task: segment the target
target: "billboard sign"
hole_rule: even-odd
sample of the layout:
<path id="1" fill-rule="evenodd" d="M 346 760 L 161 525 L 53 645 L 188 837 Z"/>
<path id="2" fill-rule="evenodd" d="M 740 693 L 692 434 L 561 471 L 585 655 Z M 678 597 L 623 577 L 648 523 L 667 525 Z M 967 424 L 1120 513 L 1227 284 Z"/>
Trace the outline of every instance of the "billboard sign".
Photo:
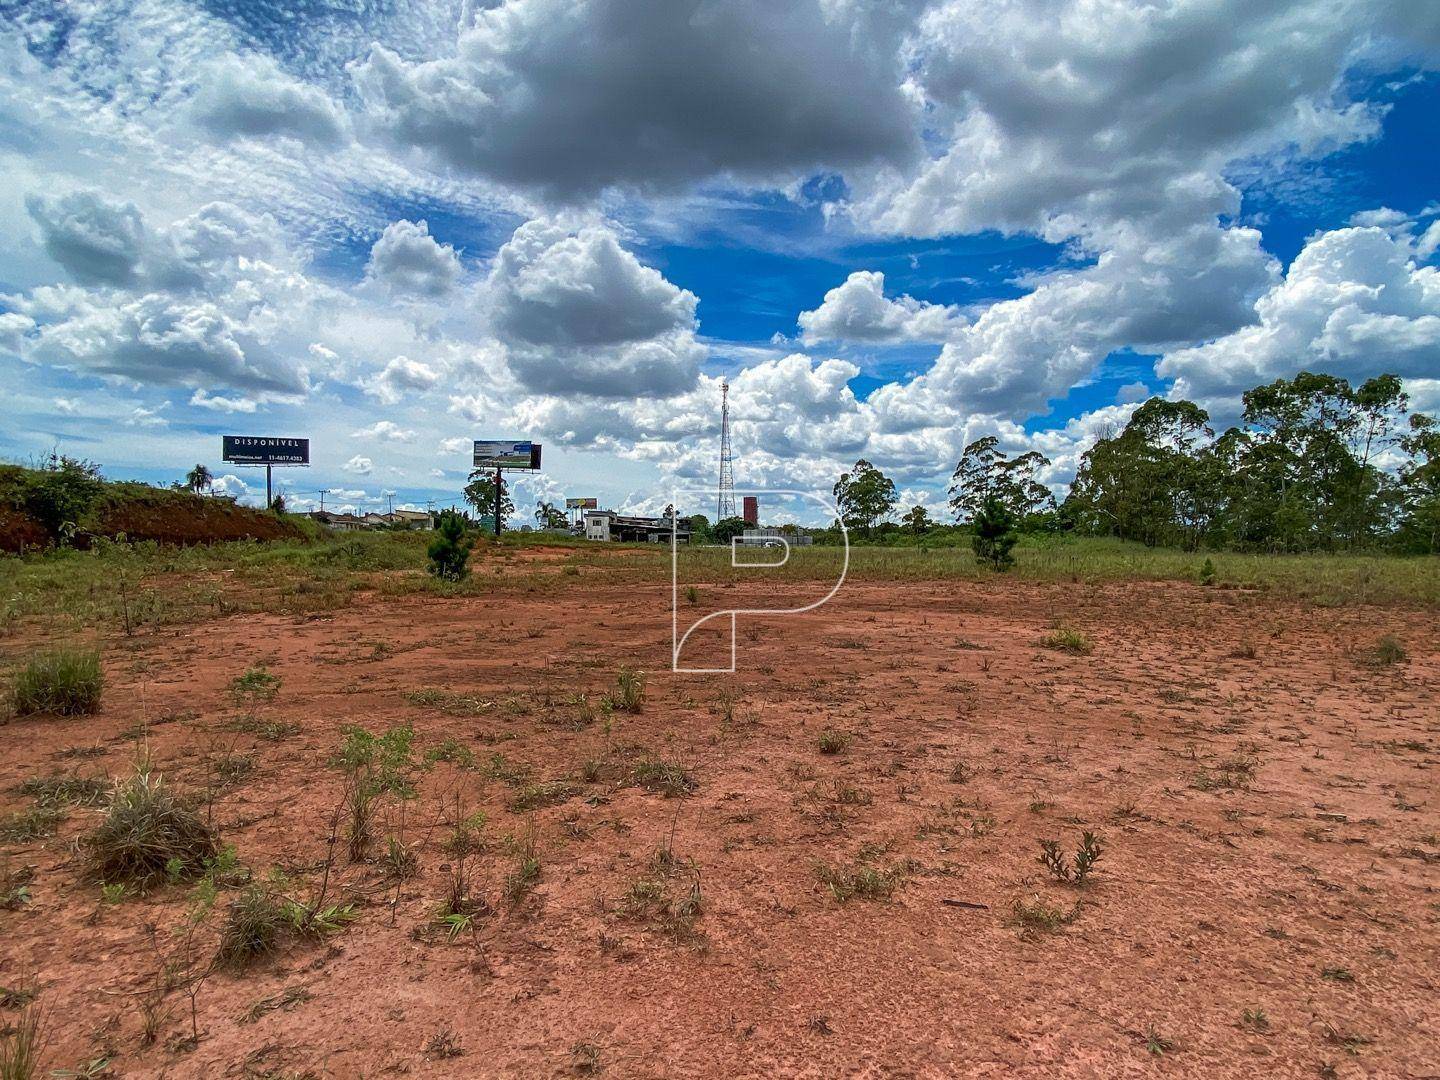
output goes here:
<path id="1" fill-rule="evenodd" d="M 487 441 L 475 440 L 473 454 L 473 466 L 478 469 L 539 469 L 541 460 L 541 444 L 525 441 Z"/>
<path id="2" fill-rule="evenodd" d="M 565 503 L 566 509 L 598 509 L 598 498 L 566 498 Z"/>
<path id="3" fill-rule="evenodd" d="M 225 462 L 243 465 L 309 465 L 309 438 L 261 437 L 254 436 L 224 435 L 222 439 L 222 457 Z"/>

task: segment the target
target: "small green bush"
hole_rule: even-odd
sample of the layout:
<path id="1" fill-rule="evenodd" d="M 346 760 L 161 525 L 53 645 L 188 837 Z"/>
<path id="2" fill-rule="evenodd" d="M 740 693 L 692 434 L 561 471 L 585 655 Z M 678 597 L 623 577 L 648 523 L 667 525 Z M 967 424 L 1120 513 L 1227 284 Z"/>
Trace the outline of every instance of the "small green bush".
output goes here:
<path id="1" fill-rule="evenodd" d="M 104 681 L 99 652 L 95 650 L 61 648 L 31 657 L 16 674 L 13 689 L 14 712 L 18 715 L 49 713 L 71 716 L 91 714 L 99 710 Z"/>
<path id="2" fill-rule="evenodd" d="M 1012 552 L 1019 538 L 1014 515 L 1002 500 L 993 497 L 986 499 L 973 521 L 972 546 L 978 561 L 985 563 L 998 572 L 1008 571 L 1015 561 Z"/>
<path id="3" fill-rule="evenodd" d="M 464 522 L 459 515 L 447 512 L 441 515 L 435 538 L 427 548 L 428 572 L 434 577 L 447 581 L 459 581 L 468 574 L 468 559 L 474 542 L 466 539 Z"/>
<path id="4" fill-rule="evenodd" d="M 18 503 L 25 511 L 40 522 L 54 540 L 66 540 L 84 522 L 104 489 L 98 464 L 64 455 L 50 458 L 43 469 L 23 470 L 19 475 Z"/>
<path id="5" fill-rule="evenodd" d="M 1103 853 L 1104 847 L 1100 837 L 1089 831 L 1083 831 L 1081 844 L 1073 858 L 1073 865 L 1067 861 L 1058 841 L 1047 839 L 1040 840 L 1041 852 L 1038 860 L 1057 881 L 1083 887 Z"/>

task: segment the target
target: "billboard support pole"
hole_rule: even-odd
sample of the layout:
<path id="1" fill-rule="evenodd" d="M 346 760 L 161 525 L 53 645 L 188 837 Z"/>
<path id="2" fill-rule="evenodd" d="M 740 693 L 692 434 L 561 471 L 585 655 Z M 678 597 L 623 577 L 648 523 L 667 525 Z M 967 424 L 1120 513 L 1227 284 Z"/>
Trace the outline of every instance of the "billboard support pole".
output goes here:
<path id="1" fill-rule="evenodd" d="M 495 473 L 495 504 L 494 508 L 495 518 L 495 534 L 498 539 L 502 530 L 503 477 L 501 468 L 497 466 Z"/>
<path id="2" fill-rule="evenodd" d="M 266 463 L 266 487 L 267 493 L 266 506 L 267 510 L 273 508 L 272 483 L 272 464 Z"/>

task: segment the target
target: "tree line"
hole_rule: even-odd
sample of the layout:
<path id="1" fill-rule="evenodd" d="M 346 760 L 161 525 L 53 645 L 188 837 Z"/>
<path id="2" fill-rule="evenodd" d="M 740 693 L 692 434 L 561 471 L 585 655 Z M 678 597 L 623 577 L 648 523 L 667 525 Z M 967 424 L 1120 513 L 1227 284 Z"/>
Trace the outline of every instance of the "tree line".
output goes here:
<path id="1" fill-rule="evenodd" d="M 1068 495 L 1059 504 L 1039 476 L 1052 463 L 1035 450 L 1008 458 L 992 435 L 966 446 L 951 477 L 949 508 L 965 532 L 998 538 L 1008 557 L 1003 537 L 1013 532 L 1060 532 L 1113 536 L 1154 546 L 1263 552 L 1391 550 L 1432 554 L 1440 552 L 1440 420 L 1410 411 L 1400 378 L 1386 373 L 1354 386 L 1338 376 L 1303 372 L 1245 392 L 1241 423 L 1216 435 L 1207 411 L 1192 401 L 1152 398 L 1139 406 L 1123 429 L 1100 438 L 1082 457 Z M 835 483 L 833 493 L 844 524 L 862 537 L 877 539 L 927 536 L 945 530 L 919 505 L 892 522 L 899 499 L 893 481 L 863 459 Z"/>

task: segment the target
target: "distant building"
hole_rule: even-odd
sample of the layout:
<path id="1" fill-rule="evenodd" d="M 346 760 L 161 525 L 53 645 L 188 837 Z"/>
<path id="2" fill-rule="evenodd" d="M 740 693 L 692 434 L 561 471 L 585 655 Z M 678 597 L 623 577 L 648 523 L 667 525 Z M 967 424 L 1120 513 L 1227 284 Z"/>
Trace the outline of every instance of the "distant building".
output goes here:
<path id="1" fill-rule="evenodd" d="M 317 511 L 308 515 L 314 520 L 327 527 L 341 531 L 360 531 L 370 527 L 364 518 L 352 514 L 329 511 Z"/>
<path id="2" fill-rule="evenodd" d="M 755 496 L 744 496 L 742 502 L 743 512 L 743 521 L 748 526 L 758 526 L 758 498 Z"/>
<path id="3" fill-rule="evenodd" d="M 672 520 L 666 517 L 647 517 L 620 515 L 612 511 L 595 509 L 584 511 L 584 535 L 588 540 L 603 541 L 669 543 L 671 538 Z M 677 543 L 690 543 L 690 533 L 689 524 L 683 518 L 675 529 Z"/>
<path id="4" fill-rule="evenodd" d="M 346 531 L 354 531 L 363 529 L 396 528 L 426 530 L 433 528 L 432 517 L 428 511 L 397 510 L 387 514 L 372 512 L 363 516 L 333 511 L 316 511 L 309 514 L 312 519 L 331 528 Z"/>
<path id="5" fill-rule="evenodd" d="M 583 516 L 585 537 L 590 540 L 599 541 L 609 541 L 611 537 L 610 522 L 616 515 L 609 510 L 586 510 Z"/>
<path id="6" fill-rule="evenodd" d="M 429 511 L 399 509 L 388 515 L 389 523 L 395 526 L 421 530 L 428 530 L 433 528 L 433 517 Z"/>

